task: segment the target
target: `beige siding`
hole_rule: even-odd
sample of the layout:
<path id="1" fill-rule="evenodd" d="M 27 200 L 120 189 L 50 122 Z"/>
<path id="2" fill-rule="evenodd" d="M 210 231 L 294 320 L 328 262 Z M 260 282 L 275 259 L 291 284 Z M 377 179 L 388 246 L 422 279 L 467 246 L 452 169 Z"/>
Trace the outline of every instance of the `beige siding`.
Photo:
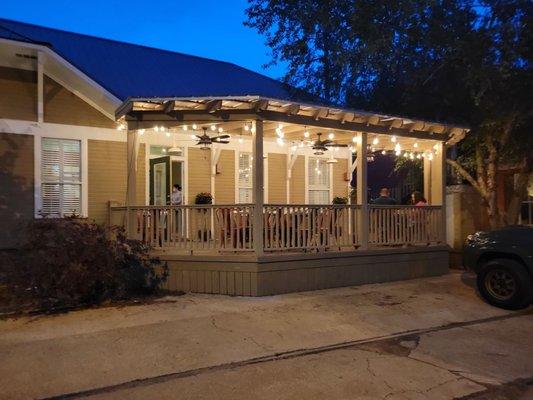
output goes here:
<path id="1" fill-rule="evenodd" d="M 0 118 L 26 120 L 33 121 L 37 121 L 37 94 L 36 73 L 33 71 L 29 71 L 4 67 L 0 67 Z"/>
<path id="2" fill-rule="evenodd" d="M 268 203 L 277 204 L 285 204 L 287 199 L 287 187 L 286 183 L 287 171 L 287 158 L 286 154 L 270 153 L 268 155 Z"/>
<path id="3" fill-rule="evenodd" d="M 0 248 L 8 248 L 18 245 L 23 238 L 21 234 L 26 223 L 33 218 L 34 212 L 34 137 L 30 135 L 0 133 Z"/>
<path id="4" fill-rule="evenodd" d="M 219 160 L 218 165 L 220 173 L 215 176 L 215 192 L 216 198 L 215 200 L 217 204 L 235 204 L 235 152 L 232 150 L 222 150 Z"/>
<path id="5" fill-rule="evenodd" d="M 103 114 L 47 76 L 45 76 L 44 85 L 44 118 L 45 122 L 74 125 L 110 128 L 116 127 L 115 122 L 108 118 Z"/>
<path id="6" fill-rule="evenodd" d="M 188 148 L 188 183 L 189 187 L 188 190 L 189 204 L 194 204 L 194 201 L 197 194 L 201 192 L 210 192 L 210 164 L 211 150 L 204 150 L 196 148 Z"/>
<path id="7" fill-rule="evenodd" d="M 123 142 L 92 140 L 88 140 L 88 217 L 99 223 L 105 223 L 107 216 L 107 201 L 112 200 L 124 204 L 126 196 L 127 172 L 127 144 Z M 139 149 L 137 179 L 137 205 L 145 205 L 146 174 L 145 153 L 144 144 L 141 144 Z"/>
<path id="8" fill-rule="evenodd" d="M 344 178 L 347 168 L 347 161 L 344 159 L 338 159 L 337 163 L 333 164 L 333 180 L 332 185 L 333 193 L 333 197 L 348 197 L 348 182 L 345 181 Z"/>
<path id="9" fill-rule="evenodd" d="M 293 166 L 292 171 L 292 175 L 290 185 L 290 204 L 301 204 L 305 203 L 305 161 L 303 156 L 298 156 Z"/>

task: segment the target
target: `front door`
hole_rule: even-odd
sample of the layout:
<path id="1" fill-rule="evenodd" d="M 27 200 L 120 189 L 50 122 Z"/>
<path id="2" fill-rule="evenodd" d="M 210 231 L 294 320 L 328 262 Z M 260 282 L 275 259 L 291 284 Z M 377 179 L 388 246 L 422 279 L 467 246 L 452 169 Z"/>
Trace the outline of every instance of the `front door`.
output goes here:
<path id="1" fill-rule="evenodd" d="M 154 158 L 150 160 L 150 205 L 165 205 L 170 204 L 171 168 L 170 156 Z"/>

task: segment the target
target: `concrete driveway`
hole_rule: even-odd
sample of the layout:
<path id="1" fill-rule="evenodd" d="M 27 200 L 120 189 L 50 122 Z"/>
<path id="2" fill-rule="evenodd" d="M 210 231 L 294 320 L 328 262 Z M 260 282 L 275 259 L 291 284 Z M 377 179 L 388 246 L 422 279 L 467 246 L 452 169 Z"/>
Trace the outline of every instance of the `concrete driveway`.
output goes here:
<path id="1" fill-rule="evenodd" d="M 41 398 L 160 399 L 403 399 L 499 398 L 504 399 L 530 398 L 533 373 L 533 315 L 529 311 L 517 313 L 490 307 L 477 298 L 471 277 L 455 273 L 441 277 L 259 298 L 245 298 L 190 294 L 178 297 L 167 297 L 153 304 L 72 312 L 63 315 L 0 321 L 0 398 L 13 399 Z"/>

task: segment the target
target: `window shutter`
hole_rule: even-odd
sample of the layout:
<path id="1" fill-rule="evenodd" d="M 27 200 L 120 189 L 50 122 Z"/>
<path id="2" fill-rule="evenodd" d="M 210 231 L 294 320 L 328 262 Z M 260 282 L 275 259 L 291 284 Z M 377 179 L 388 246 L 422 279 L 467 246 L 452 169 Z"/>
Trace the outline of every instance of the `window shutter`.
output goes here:
<path id="1" fill-rule="evenodd" d="M 81 213 L 81 154 L 80 150 L 81 146 L 80 141 L 74 140 L 43 138 L 42 143 L 41 165 L 42 177 L 42 188 L 41 192 L 42 198 L 42 203 L 41 212 L 45 215 L 61 216 Z"/>

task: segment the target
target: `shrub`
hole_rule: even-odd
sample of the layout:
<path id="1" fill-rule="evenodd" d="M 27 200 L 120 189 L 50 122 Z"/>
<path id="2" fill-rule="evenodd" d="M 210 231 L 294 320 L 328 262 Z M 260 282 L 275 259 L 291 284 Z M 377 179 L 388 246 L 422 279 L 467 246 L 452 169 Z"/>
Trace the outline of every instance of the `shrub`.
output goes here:
<path id="1" fill-rule="evenodd" d="M 348 203 L 348 199 L 345 197 L 334 197 L 332 203 L 335 204 L 339 205 L 343 205 Z"/>
<path id="2" fill-rule="evenodd" d="M 212 196 L 211 194 L 206 192 L 201 192 L 203 193 L 198 193 L 195 198 L 195 204 L 199 205 L 202 204 L 212 204 Z"/>
<path id="3" fill-rule="evenodd" d="M 97 224 L 71 217 L 63 219 L 42 219 L 31 222 L 28 228 L 27 241 L 19 251 L 17 255 L 10 258 L 4 278 L 10 295 L 11 302 L 21 307 L 39 308 L 45 310 L 83 305 L 98 304 L 104 301 L 124 299 L 153 293 L 167 277 L 169 269 L 158 260 L 149 256 L 149 248 L 141 242 L 127 239 L 122 228 L 107 229 Z"/>

